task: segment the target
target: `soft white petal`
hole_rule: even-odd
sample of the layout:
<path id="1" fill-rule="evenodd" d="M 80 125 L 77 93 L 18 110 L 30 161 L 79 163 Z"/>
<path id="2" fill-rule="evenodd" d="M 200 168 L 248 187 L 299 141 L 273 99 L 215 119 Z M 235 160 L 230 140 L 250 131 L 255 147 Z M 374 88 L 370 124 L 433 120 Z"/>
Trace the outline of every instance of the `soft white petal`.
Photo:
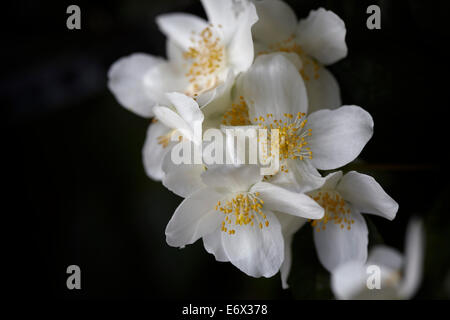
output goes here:
<path id="1" fill-rule="evenodd" d="M 332 221 L 329 221 L 326 225 L 326 229 L 318 231 L 314 230 L 314 240 L 319 259 L 322 264 L 327 270 L 331 272 L 338 266 L 343 263 L 354 260 L 360 262 L 361 264 L 365 263 L 367 258 L 368 232 L 366 223 L 363 217 L 359 212 L 355 212 L 352 207 L 350 216 L 354 221 L 349 231 L 346 226 L 341 229 L 340 224 L 336 224 Z"/>
<path id="2" fill-rule="evenodd" d="M 256 1 L 255 5 L 259 19 L 257 23 L 253 26 L 252 31 L 255 40 L 264 43 L 268 45 L 277 43 L 287 39 L 293 34 L 294 34 L 297 26 L 297 18 L 294 11 L 283 1 L 275 0 L 264 0 L 262 1 Z"/>
<path id="3" fill-rule="evenodd" d="M 163 178 L 164 174 L 162 167 L 163 160 L 166 153 L 171 150 L 171 144 L 164 148 L 161 144 L 158 143 L 158 137 L 165 135 L 170 131 L 170 128 L 159 122 L 151 124 L 148 129 L 145 142 L 142 151 L 143 162 L 145 170 L 148 176 L 154 180 L 160 180 Z"/>
<path id="4" fill-rule="evenodd" d="M 166 41 L 166 52 L 167 58 L 170 64 L 174 69 L 184 73 L 186 73 L 187 69 L 186 59 L 185 58 L 183 49 L 179 46 L 172 40 L 168 38 Z"/>
<path id="5" fill-rule="evenodd" d="M 347 55 L 347 47 L 345 41 L 346 32 L 345 23 L 335 14 L 320 7 L 318 10 L 313 10 L 306 19 L 300 21 L 297 31 L 297 40 L 306 52 L 324 64 L 332 64 L 343 58 Z"/>
<path id="6" fill-rule="evenodd" d="M 325 190 L 334 190 L 338 184 L 343 175 L 342 172 L 343 171 L 338 171 L 328 174 L 325 178 L 325 182 L 321 188 Z"/>
<path id="7" fill-rule="evenodd" d="M 383 189 L 373 177 L 353 171 L 346 173 L 338 184 L 337 189 L 343 198 L 354 206 L 360 211 L 364 213 L 374 214 L 392 220 L 395 218 L 399 206 Z"/>
<path id="8" fill-rule="evenodd" d="M 393 248 L 382 245 L 377 245 L 371 249 L 368 259 L 367 264 L 372 265 L 383 266 L 389 268 L 390 270 L 394 270 L 398 271 L 402 268 L 403 262 L 403 257 L 399 251 Z"/>
<path id="9" fill-rule="evenodd" d="M 259 167 L 255 165 L 244 165 L 240 166 L 226 165 L 215 165 L 208 167 L 207 171 L 202 174 L 202 180 L 204 184 L 221 192 L 245 192 L 249 190 L 252 185 L 262 180 Z"/>
<path id="10" fill-rule="evenodd" d="M 350 261 L 340 265 L 332 272 L 331 277 L 331 288 L 334 294 L 337 299 L 344 300 L 355 299 L 359 295 L 365 290 L 367 290 L 366 283 L 368 275 L 366 272 L 366 266 L 359 261 Z"/>
<path id="11" fill-rule="evenodd" d="M 296 217 L 288 214 L 284 214 L 276 212 L 275 213 L 281 225 L 284 239 L 285 252 L 284 253 L 284 260 L 281 266 L 280 271 L 281 278 L 282 284 L 283 289 L 287 289 L 289 286 L 287 282 L 291 267 L 292 263 L 292 243 L 295 232 L 301 228 L 305 224 L 307 220 L 305 219 Z"/>
<path id="12" fill-rule="evenodd" d="M 176 109 L 178 113 L 187 123 L 191 124 L 197 121 L 201 122 L 204 118 L 199 106 L 195 100 L 183 94 L 175 92 L 165 94 L 169 100 Z"/>
<path id="13" fill-rule="evenodd" d="M 201 179 L 201 175 L 205 170 L 203 164 L 181 164 L 175 165 L 172 161 L 170 152 L 165 155 L 163 163 L 162 168 L 165 174 L 162 180 L 163 185 L 171 191 L 181 197 L 185 198 L 196 192 L 198 190 L 205 187 Z"/>
<path id="14" fill-rule="evenodd" d="M 373 120 L 369 113 L 357 106 L 344 106 L 335 110 L 321 110 L 313 113 L 307 118 L 308 122 L 306 127 L 312 130 L 312 136 L 308 138 L 309 146 L 313 154 L 311 162 L 316 168 L 324 170 L 331 170 L 342 166 L 350 162 L 355 159 L 372 136 L 373 132 Z"/>
<path id="15" fill-rule="evenodd" d="M 281 227 L 278 220 L 272 212 L 268 211 L 264 211 L 269 222 L 269 226 L 261 229 L 256 226 L 246 225 L 237 226 L 233 235 L 229 235 L 228 233 L 222 232 L 222 241 L 224 249 L 230 262 L 249 276 L 258 277 L 270 277 L 276 274 L 279 270 L 284 258 L 284 246 L 283 237 L 281 231 Z"/>
<path id="16" fill-rule="evenodd" d="M 203 188 L 193 194 L 182 202 L 175 211 L 167 226 L 165 231 L 167 243 L 171 246 L 178 247 L 183 247 L 188 244 L 191 244 L 203 236 L 216 230 L 223 218 L 215 209 L 216 204 L 219 199 L 221 199 L 221 195 L 208 188 Z"/>
<path id="17" fill-rule="evenodd" d="M 424 254 L 424 247 L 425 237 L 422 222 L 419 220 L 412 220 L 409 224 L 407 229 L 406 238 L 405 264 L 404 265 L 404 277 L 399 289 L 399 296 L 404 299 L 410 299 L 415 294 L 419 287 L 422 279 Z"/>
<path id="18" fill-rule="evenodd" d="M 305 86 L 301 76 L 294 65 L 284 56 L 277 54 L 266 54 L 257 57 L 253 65 L 243 77 L 242 81 L 244 97 L 249 109 L 249 115 L 251 120 L 261 116 L 266 117 L 268 113 L 272 113 L 274 119 L 285 120 L 284 114 L 289 113 L 295 115 L 299 112 L 306 113 L 308 104 L 307 96 Z"/>
<path id="19" fill-rule="evenodd" d="M 326 180 L 325 178 L 320 175 L 316 168 L 314 168 L 309 160 L 294 160 L 290 159 L 286 161 L 286 163 L 288 169 L 288 173 L 284 173 L 280 172 L 280 176 L 286 175 L 290 175 L 291 177 L 290 181 L 295 181 L 296 187 L 293 189 L 299 192 L 308 192 L 322 187 Z M 284 186 L 278 183 L 278 179 L 275 179 L 275 183 Z M 290 187 L 284 184 L 285 187 Z"/>
<path id="20" fill-rule="evenodd" d="M 250 191 L 253 192 L 260 192 L 258 197 L 264 201 L 263 208 L 268 210 L 275 211 L 309 219 L 319 219 L 323 217 L 324 211 L 322 207 L 310 197 L 302 193 L 296 193 L 267 182 L 259 182 L 252 187 Z"/>
<path id="21" fill-rule="evenodd" d="M 321 109 L 334 109 L 339 107 L 342 105 L 339 85 L 335 78 L 326 68 L 321 66 L 315 73 L 311 72 L 307 79 L 304 78 L 309 103 L 308 107 L 308 111 L 310 114 Z M 305 66 L 304 72 L 308 73 L 307 70 L 313 68 L 312 63 Z"/>
<path id="22" fill-rule="evenodd" d="M 160 15 L 156 17 L 156 22 L 161 32 L 165 34 L 171 41 L 173 41 L 184 51 L 185 51 L 194 44 L 191 40 L 193 33 L 194 32 L 198 34 L 209 25 L 206 21 L 196 16 L 190 14 L 182 13 L 172 13 Z"/>
<path id="23" fill-rule="evenodd" d="M 215 259 L 220 262 L 225 262 L 229 261 L 226 253 L 223 246 L 222 239 L 222 232 L 220 226 L 217 230 L 211 233 L 204 236 L 202 237 L 205 250 L 209 253 L 213 255 L 214 255 Z"/>
<path id="24" fill-rule="evenodd" d="M 252 64 L 254 56 L 254 50 L 251 29 L 252 25 L 258 20 L 255 7 L 252 3 L 248 3 L 245 10 L 241 14 L 237 23 L 236 29 L 233 34 L 227 47 L 227 56 L 229 63 L 235 74 L 246 71 Z"/>
<path id="25" fill-rule="evenodd" d="M 155 98 L 149 90 L 145 83 L 145 76 L 148 71 L 154 67 L 164 62 L 164 59 L 141 53 L 136 53 L 117 60 L 111 67 L 108 72 L 108 87 L 122 106 L 143 117 L 149 117 L 153 116 L 152 108 L 156 103 Z"/>
<path id="26" fill-rule="evenodd" d="M 155 106 L 153 109 L 154 114 L 159 121 L 168 127 L 172 129 L 176 129 L 180 131 L 184 136 L 190 139 L 192 136 L 192 132 L 191 128 L 182 117 L 168 107 L 159 106 Z"/>

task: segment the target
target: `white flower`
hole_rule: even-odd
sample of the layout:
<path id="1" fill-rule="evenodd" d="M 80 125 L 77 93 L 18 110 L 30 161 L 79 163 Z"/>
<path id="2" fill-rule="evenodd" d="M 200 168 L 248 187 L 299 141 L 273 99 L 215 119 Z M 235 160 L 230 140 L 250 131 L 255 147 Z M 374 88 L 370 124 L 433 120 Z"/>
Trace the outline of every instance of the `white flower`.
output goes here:
<path id="1" fill-rule="evenodd" d="M 132 55 L 119 59 L 110 69 L 108 75 L 108 86 L 122 105 L 126 108 L 144 117 L 153 116 L 152 107 L 157 104 L 167 105 L 167 101 L 164 92 L 180 92 L 196 98 L 202 106 L 214 98 L 216 88 L 224 82 L 228 74 L 236 75 L 240 72 L 247 70 L 252 63 L 254 54 L 251 27 L 257 20 L 256 10 L 253 4 L 246 0 L 235 1 L 231 0 L 202 0 L 209 22 L 190 14 L 180 13 L 166 14 L 158 16 L 156 21 L 160 29 L 167 37 L 167 52 L 168 60 L 141 53 Z"/>
<path id="2" fill-rule="evenodd" d="M 279 141 L 281 171 L 274 178 L 273 182 L 282 185 L 291 183 L 285 181 L 296 180 L 300 192 L 310 191 L 321 186 L 324 181 L 317 170 L 332 170 L 347 164 L 356 158 L 373 134 L 373 120 L 369 113 L 356 106 L 344 106 L 334 110 L 319 110 L 307 116 L 308 100 L 303 80 L 291 62 L 283 56 L 278 54 L 268 54 L 257 57 L 251 68 L 238 80 L 247 108 L 237 109 L 236 113 L 243 113 L 248 110 L 248 124 L 257 125 L 268 130 L 279 129 Z"/>
<path id="3" fill-rule="evenodd" d="M 331 283 L 332 289 L 336 298 L 341 299 L 410 299 L 416 292 L 420 284 L 422 276 L 424 242 L 423 227 L 421 222 L 417 220 L 413 220 L 408 226 L 406 237 L 406 251 L 404 257 L 396 249 L 381 245 L 377 246 L 372 249 L 366 264 L 363 264 L 359 261 L 351 261 L 340 266 L 332 273 Z M 369 289 L 367 285 L 370 281 L 369 277 L 375 273 L 374 269 L 367 269 L 374 265 L 380 269 L 380 276 L 379 289 L 375 288 Z"/>
<path id="4" fill-rule="evenodd" d="M 364 263 L 367 257 L 368 232 L 366 222 L 360 213 L 374 214 L 390 220 L 394 219 L 398 210 L 398 205 L 382 188 L 373 177 L 353 171 L 349 172 L 343 176 L 341 171 L 337 171 L 326 176 L 326 183 L 319 189 L 308 194 L 325 209 L 325 216 L 320 220 L 311 221 L 314 231 L 314 240 L 319 259 L 327 270 L 331 271 L 341 264 L 351 260 L 356 260 Z"/>
<path id="5" fill-rule="evenodd" d="M 164 158 L 167 153 L 170 155 L 170 149 L 174 146 L 176 139 L 181 136 L 197 145 L 201 143 L 201 130 L 204 117 L 196 101 L 188 96 L 175 92 L 166 94 L 167 99 L 170 107 L 158 106 L 154 106 L 154 111 L 157 121 L 151 124 L 148 129 L 145 143 L 142 151 L 145 170 L 150 177 L 155 180 L 159 180 L 163 179 L 164 175 L 162 168 Z"/>
<path id="6" fill-rule="evenodd" d="M 208 168 L 202 175 L 202 180 L 205 186 L 184 200 L 176 210 L 166 229 L 166 239 L 168 244 L 175 247 L 182 247 L 203 238 L 205 249 L 219 261 L 229 261 L 248 275 L 255 277 L 271 277 L 278 271 L 284 258 L 284 246 L 280 223 L 273 212 L 275 210 L 291 215 L 313 219 L 321 218 L 324 212 L 322 208 L 308 196 L 292 192 L 263 181 L 259 171 L 259 167 L 249 165 L 237 167 L 228 165 L 220 165 Z"/>
<path id="7" fill-rule="evenodd" d="M 309 111 L 313 112 L 321 108 L 335 108 L 341 106 L 340 90 L 337 82 L 334 77 L 323 65 L 328 65 L 336 62 L 347 55 L 347 47 L 345 41 L 346 30 L 344 22 L 335 14 L 322 8 L 311 11 L 308 17 L 299 22 L 293 10 L 283 1 L 274 0 L 254 1 L 259 19 L 252 29 L 256 55 L 271 52 L 281 52 L 290 58 L 300 57 L 301 63 L 297 66 L 305 81 L 309 102 Z"/>

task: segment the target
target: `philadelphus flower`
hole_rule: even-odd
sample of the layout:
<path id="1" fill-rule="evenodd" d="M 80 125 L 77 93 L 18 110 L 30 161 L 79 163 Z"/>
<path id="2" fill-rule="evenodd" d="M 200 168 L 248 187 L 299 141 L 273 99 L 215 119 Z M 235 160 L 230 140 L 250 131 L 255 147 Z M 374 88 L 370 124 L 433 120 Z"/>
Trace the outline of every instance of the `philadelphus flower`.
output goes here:
<path id="1" fill-rule="evenodd" d="M 274 177 L 274 183 L 286 184 L 285 180 L 296 180 L 298 191 L 306 192 L 320 187 L 324 181 L 316 169 L 327 170 L 335 169 L 350 162 L 356 158 L 373 134 L 373 120 L 369 113 L 357 106 L 344 106 L 334 110 L 319 110 L 307 116 L 308 102 L 304 82 L 291 62 L 280 54 L 268 54 L 257 57 L 251 68 L 238 80 L 241 84 L 243 97 L 247 108 L 232 110 L 236 114 L 249 112 L 243 124 L 257 125 L 266 130 L 279 129 L 279 155 L 281 167 L 280 173 Z"/>
<path id="2" fill-rule="evenodd" d="M 410 299 L 418 289 L 422 276 L 424 241 L 422 222 L 413 219 L 408 226 L 406 237 L 406 251 L 404 257 L 396 249 L 381 245 L 377 246 L 372 249 L 366 264 L 363 264 L 359 261 L 350 261 L 338 267 L 332 274 L 331 285 L 335 296 L 339 299 Z M 377 287 L 377 279 L 370 279 L 370 275 L 377 275 L 374 273 L 379 267 L 380 277 Z"/>
<path id="3" fill-rule="evenodd" d="M 314 242 L 319 259 L 323 266 L 330 272 L 346 262 L 356 261 L 362 264 L 366 262 L 367 257 L 368 235 L 367 225 L 361 213 L 374 214 L 392 220 L 394 219 L 398 210 L 398 205 L 382 188 L 372 177 L 353 171 L 349 172 L 343 176 L 342 172 L 338 171 L 325 176 L 326 181 L 321 188 L 308 193 L 308 195 L 324 208 L 324 218 L 309 221 L 314 231 Z M 294 232 L 306 222 L 306 220 L 287 216 L 283 216 L 285 228 L 285 243 L 291 243 Z M 287 289 L 287 280 L 291 266 L 290 258 L 284 261 L 281 270 L 282 286 Z M 290 252 L 285 254 L 290 257 Z M 292 249 L 286 247 L 287 251 Z"/>
<path id="4" fill-rule="evenodd" d="M 331 109 L 341 106 L 340 90 L 337 82 L 334 77 L 323 65 L 330 65 L 347 56 L 347 47 L 345 42 L 346 30 L 344 22 L 335 14 L 322 8 L 311 11 L 306 19 L 298 21 L 294 12 L 284 1 L 274 0 L 254 1 L 259 19 L 252 29 L 256 55 L 273 52 L 281 52 L 296 62 L 296 57 L 300 57 L 300 64 L 296 63 L 298 68 L 305 82 L 309 101 L 309 113 L 325 107 Z"/>
<path id="5" fill-rule="evenodd" d="M 280 224 L 273 211 L 279 211 L 287 214 L 310 219 L 318 219 L 323 217 L 324 209 L 309 197 L 303 194 L 295 193 L 263 181 L 258 166 L 246 165 L 237 167 L 230 165 L 218 165 L 207 169 L 201 176 L 205 187 L 185 199 L 176 210 L 166 229 L 166 239 L 169 246 L 182 247 L 203 238 L 205 249 L 219 261 L 228 261 L 250 276 L 257 277 L 270 277 L 277 273 L 284 258 L 284 244 Z"/>
<path id="6" fill-rule="evenodd" d="M 190 14 L 180 13 L 159 15 L 156 20 L 160 30 L 167 36 L 167 52 L 168 60 L 141 53 L 134 54 L 120 59 L 110 69 L 108 75 L 108 86 L 122 105 L 126 108 L 144 117 L 149 117 L 153 115 L 153 106 L 160 104 L 167 105 L 166 92 L 179 92 L 198 99 L 201 106 L 215 97 L 216 88 L 224 82 L 228 74 L 235 75 L 249 68 L 253 60 L 254 51 L 251 33 L 251 27 L 257 20 L 256 10 L 253 4 L 246 0 L 202 0 L 209 22 Z"/>
<path id="7" fill-rule="evenodd" d="M 185 95 L 175 92 L 166 94 L 167 99 L 170 107 L 159 106 L 155 106 L 154 110 L 156 122 L 152 123 L 149 127 L 143 149 L 143 154 L 144 166 L 148 175 L 155 180 L 159 180 L 163 179 L 164 175 L 162 168 L 164 157 L 171 149 L 176 142 L 177 138 L 182 137 L 192 142 L 197 145 L 201 144 L 201 131 L 204 118 L 203 114 L 195 100 Z"/>

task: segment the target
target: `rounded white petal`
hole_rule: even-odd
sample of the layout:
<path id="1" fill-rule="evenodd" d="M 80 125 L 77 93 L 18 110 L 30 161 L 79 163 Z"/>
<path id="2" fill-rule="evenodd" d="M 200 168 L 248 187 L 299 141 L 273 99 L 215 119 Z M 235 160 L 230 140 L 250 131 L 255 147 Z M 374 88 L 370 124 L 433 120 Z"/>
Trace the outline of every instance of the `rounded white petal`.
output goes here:
<path id="1" fill-rule="evenodd" d="M 172 129 L 176 129 L 180 132 L 186 137 L 190 139 L 194 136 L 193 135 L 191 128 L 182 117 L 168 107 L 159 106 L 155 106 L 153 109 L 154 114 L 159 121 L 168 127 Z"/>
<path id="2" fill-rule="evenodd" d="M 188 244 L 192 244 L 200 238 L 205 235 L 215 231 L 220 224 L 223 218 L 220 213 L 215 210 L 215 207 L 218 200 L 221 199 L 221 195 L 208 188 L 204 188 L 199 190 L 186 199 L 179 205 L 168 224 L 165 231 L 167 243 L 171 246 L 178 247 L 183 247 Z"/>
<path id="3" fill-rule="evenodd" d="M 136 53 L 117 60 L 110 68 L 108 72 L 108 87 L 122 106 L 143 117 L 149 117 L 153 116 L 152 108 L 156 103 L 155 98 L 149 90 L 144 80 L 147 72 L 156 66 L 164 62 L 164 59 L 141 53 Z"/>
<path id="4" fill-rule="evenodd" d="M 347 48 L 345 40 L 346 32 L 345 23 L 335 14 L 320 7 L 318 10 L 313 10 L 306 19 L 300 21 L 297 31 L 297 40 L 306 52 L 324 64 L 332 64 L 343 58 L 347 55 Z"/>
<path id="5" fill-rule="evenodd" d="M 146 172 L 148 176 L 154 180 L 160 180 L 163 178 L 164 174 L 162 167 L 163 160 L 166 153 L 170 151 L 171 145 L 164 147 L 158 143 L 158 137 L 165 135 L 170 131 L 170 128 L 159 122 L 155 122 L 150 125 L 147 131 L 146 139 L 142 150 L 142 154 L 144 167 Z"/>
<path id="6" fill-rule="evenodd" d="M 213 165 L 208 167 L 207 171 L 202 174 L 202 180 L 204 184 L 221 192 L 245 192 L 249 190 L 252 185 L 262 180 L 259 167 L 255 165 L 243 165 L 239 166 L 227 165 Z"/>
<path id="7" fill-rule="evenodd" d="M 276 274 L 279 270 L 284 258 L 284 246 L 283 237 L 281 231 L 281 227 L 278 220 L 272 212 L 268 211 L 264 211 L 269 222 L 269 226 L 261 229 L 257 226 L 245 225 L 236 226 L 235 233 L 231 235 L 222 231 L 222 241 L 225 252 L 230 262 L 249 276 L 258 277 L 270 277 Z"/>
<path id="8" fill-rule="evenodd" d="M 402 269 L 403 263 L 403 257 L 399 251 L 393 248 L 382 245 L 377 245 L 371 249 L 368 259 L 367 264 L 370 265 L 385 266 L 391 270 L 398 271 Z"/>
<path id="9" fill-rule="evenodd" d="M 172 161 L 170 151 L 165 155 L 163 163 L 162 168 L 165 174 L 162 180 L 162 182 L 165 187 L 179 196 L 184 198 L 188 197 L 200 189 L 205 187 L 201 179 L 201 175 L 205 170 L 203 164 L 183 164 L 175 165 Z"/>
<path id="10" fill-rule="evenodd" d="M 259 182 L 250 189 L 252 193 L 259 192 L 259 196 L 258 197 L 264 201 L 263 208 L 268 210 L 275 211 L 309 219 L 318 219 L 322 218 L 324 214 L 324 210 L 318 203 L 308 196 L 302 193 L 293 192 L 286 189 L 267 182 Z"/>
<path id="11" fill-rule="evenodd" d="M 273 0 L 264 0 L 262 1 L 256 1 L 255 5 L 259 19 L 252 29 L 253 36 L 255 40 L 268 45 L 277 43 L 287 39 L 293 34 L 294 34 L 297 26 L 297 18 L 294 11 L 283 1 Z"/>
<path id="12" fill-rule="evenodd" d="M 360 211 L 364 213 L 374 214 L 391 220 L 395 218 L 399 206 L 383 189 L 373 177 L 353 171 L 346 173 L 338 184 L 337 189 L 343 198 L 350 203 Z"/>
<path id="13" fill-rule="evenodd" d="M 339 85 L 334 76 L 324 67 L 318 67 L 320 68 L 316 71 L 317 75 L 313 74 L 304 80 L 308 97 L 308 111 L 310 114 L 321 109 L 334 109 L 339 107 L 342 105 Z M 308 64 L 304 69 L 312 68 L 312 64 Z"/>
<path id="14" fill-rule="evenodd" d="M 188 50 L 189 47 L 193 46 L 193 42 L 191 40 L 193 32 L 199 33 L 208 26 L 206 21 L 196 16 L 190 14 L 182 13 L 172 13 L 160 15 L 156 17 L 156 22 L 158 26 L 162 33 L 166 35 L 171 41 L 173 41 L 184 51 Z"/>
<path id="15" fill-rule="evenodd" d="M 191 124 L 197 121 L 202 122 L 204 118 L 199 106 L 195 100 L 183 94 L 175 92 L 167 93 L 166 95 L 171 103 L 176 109 L 178 113 L 183 119 L 183 120 L 189 124 Z"/>
<path id="16" fill-rule="evenodd" d="M 352 260 L 360 262 L 361 264 L 365 263 L 367 258 L 368 234 L 367 226 L 363 216 L 352 208 L 350 216 L 354 221 L 349 231 L 346 226 L 341 229 L 340 224 L 336 224 L 331 220 L 326 225 L 326 229 L 318 231 L 314 230 L 314 240 L 319 260 L 326 269 L 331 272 L 338 266 Z"/>
<path id="17" fill-rule="evenodd" d="M 299 112 L 306 113 L 308 104 L 306 89 L 302 78 L 294 65 L 285 57 L 279 54 L 265 54 L 257 57 L 254 63 L 247 73 L 243 76 L 242 81 L 244 97 L 249 108 L 249 115 L 251 120 L 261 116 L 266 117 L 269 113 L 273 114 L 273 119 L 285 120 L 284 114 L 289 113 L 295 115 Z"/>
<path id="18" fill-rule="evenodd" d="M 321 176 L 317 169 L 312 166 L 310 161 L 306 160 L 301 161 L 290 159 L 286 161 L 286 165 L 288 169 L 288 172 L 279 172 L 269 181 L 272 183 L 291 190 L 298 192 L 308 192 L 322 187 L 326 180 L 326 179 Z"/>
<path id="19" fill-rule="evenodd" d="M 342 300 L 356 299 L 364 290 L 367 290 L 366 283 L 368 276 L 366 272 L 366 266 L 362 263 L 358 261 L 350 261 L 340 265 L 332 272 L 331 279 L 331 288 L 336 298 Z"/>
<path id="20" fill-rule="evenodd" d="M 399 296 L 404 299 L 410 299 L 416 292 L 420 285 L 423 271 L 424 247 L 424 232 L 422 222 L 419 220 L 412 220 L 409 224 L 407 229 L 406 238 L 405 264 L 404 265 L 404 277 L 399 289 Z"/>
<path id="21" fill-rule="evenodd" d="M 222 239 L 222 232 L 220 228 L 220 226 L 218 229 L 211 233 L 204 236 L 202 237 L 205 250 L 209 253 L 213 255 L 214 255 L 215 259 L 220 262 L 225 262 L 229 261 L 226 253 L 223 246 Z"/>
<path id="22" fill-rule="evenodd" d="M 312 130 L 312 136 L 307 140 L 313 154 L 311 162 L 316 168 L 324 170 L 331 170 L 342 166 L 350 162 L 356 158 L 373 135 L 373 120 L 369 113 L 357 106 L 344 106 L 335 110 L 322 110 L 312 113 L 308 118 L 306 127 Z"/>

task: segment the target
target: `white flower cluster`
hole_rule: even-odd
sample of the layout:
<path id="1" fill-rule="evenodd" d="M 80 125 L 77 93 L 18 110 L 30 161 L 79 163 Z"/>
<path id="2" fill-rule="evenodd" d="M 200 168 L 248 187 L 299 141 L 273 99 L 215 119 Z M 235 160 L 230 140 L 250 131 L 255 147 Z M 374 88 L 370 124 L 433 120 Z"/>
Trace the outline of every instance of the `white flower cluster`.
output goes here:
<path id="1" fill-rule="evenodd" d="M 356 158 L 373 135 L 373 120 L 369 113 L 357 106 L 342 106 L 338 82 L 325 67 L 347 56 L 346 29 L 343 21 L 335 14 L 322 8 L 310 12 L 307 18 L 299 21 L 290 7 L 282 1 L 274 0 L 253 1 L 241 0 L 202 0 L 208 21 L 186 13 L 165 14 L 157 17 L 157 25 L 167 38 L 167 59 L 138 53 L 120 59 L 110 68 L 108 86 L 120 103 L 126 108 L 143 117 L 153 117 L 143 150 L 143 159 L 146 171 L 152 179 L 161 181 L 168 189 L 185 198 L 176 210 L 166 228 L 167 244 L 181 248 L 202 238 L 206 250 L 219 261 L 228 261 L 252 277 L 270 277 L 281 271 L 282 287 L 286 287 L 291 265 L 291 246 L 294 233 L 305 224 L 310 224 L 314 231 L 314 241 L 319 259 L 323 266 L 332 273 L 349 262 L 362 266 L 368 259 L 368 228 L 361 213 L 373 214 L 392 220 L 396 215 L 399 206 L 372 177 L 353 171 L 343 174 L 340 170 L 323 177 L 318 170 L 334 170 L 347 164 Z M 198 125 L 204 130 L 214 128 L 221 130 L 231 127 L 277 129 L 280 168 L 274 175 L 261 175 L 260 166 L 248 164 L 233 165 L 215 163 L 175 164 L 172 160 L 172 150 L 184 140 L 198 147 L 205 144 L 194 132 Z M 343 276 L 341 270 L 333 283 L 340 288 Z"/>

